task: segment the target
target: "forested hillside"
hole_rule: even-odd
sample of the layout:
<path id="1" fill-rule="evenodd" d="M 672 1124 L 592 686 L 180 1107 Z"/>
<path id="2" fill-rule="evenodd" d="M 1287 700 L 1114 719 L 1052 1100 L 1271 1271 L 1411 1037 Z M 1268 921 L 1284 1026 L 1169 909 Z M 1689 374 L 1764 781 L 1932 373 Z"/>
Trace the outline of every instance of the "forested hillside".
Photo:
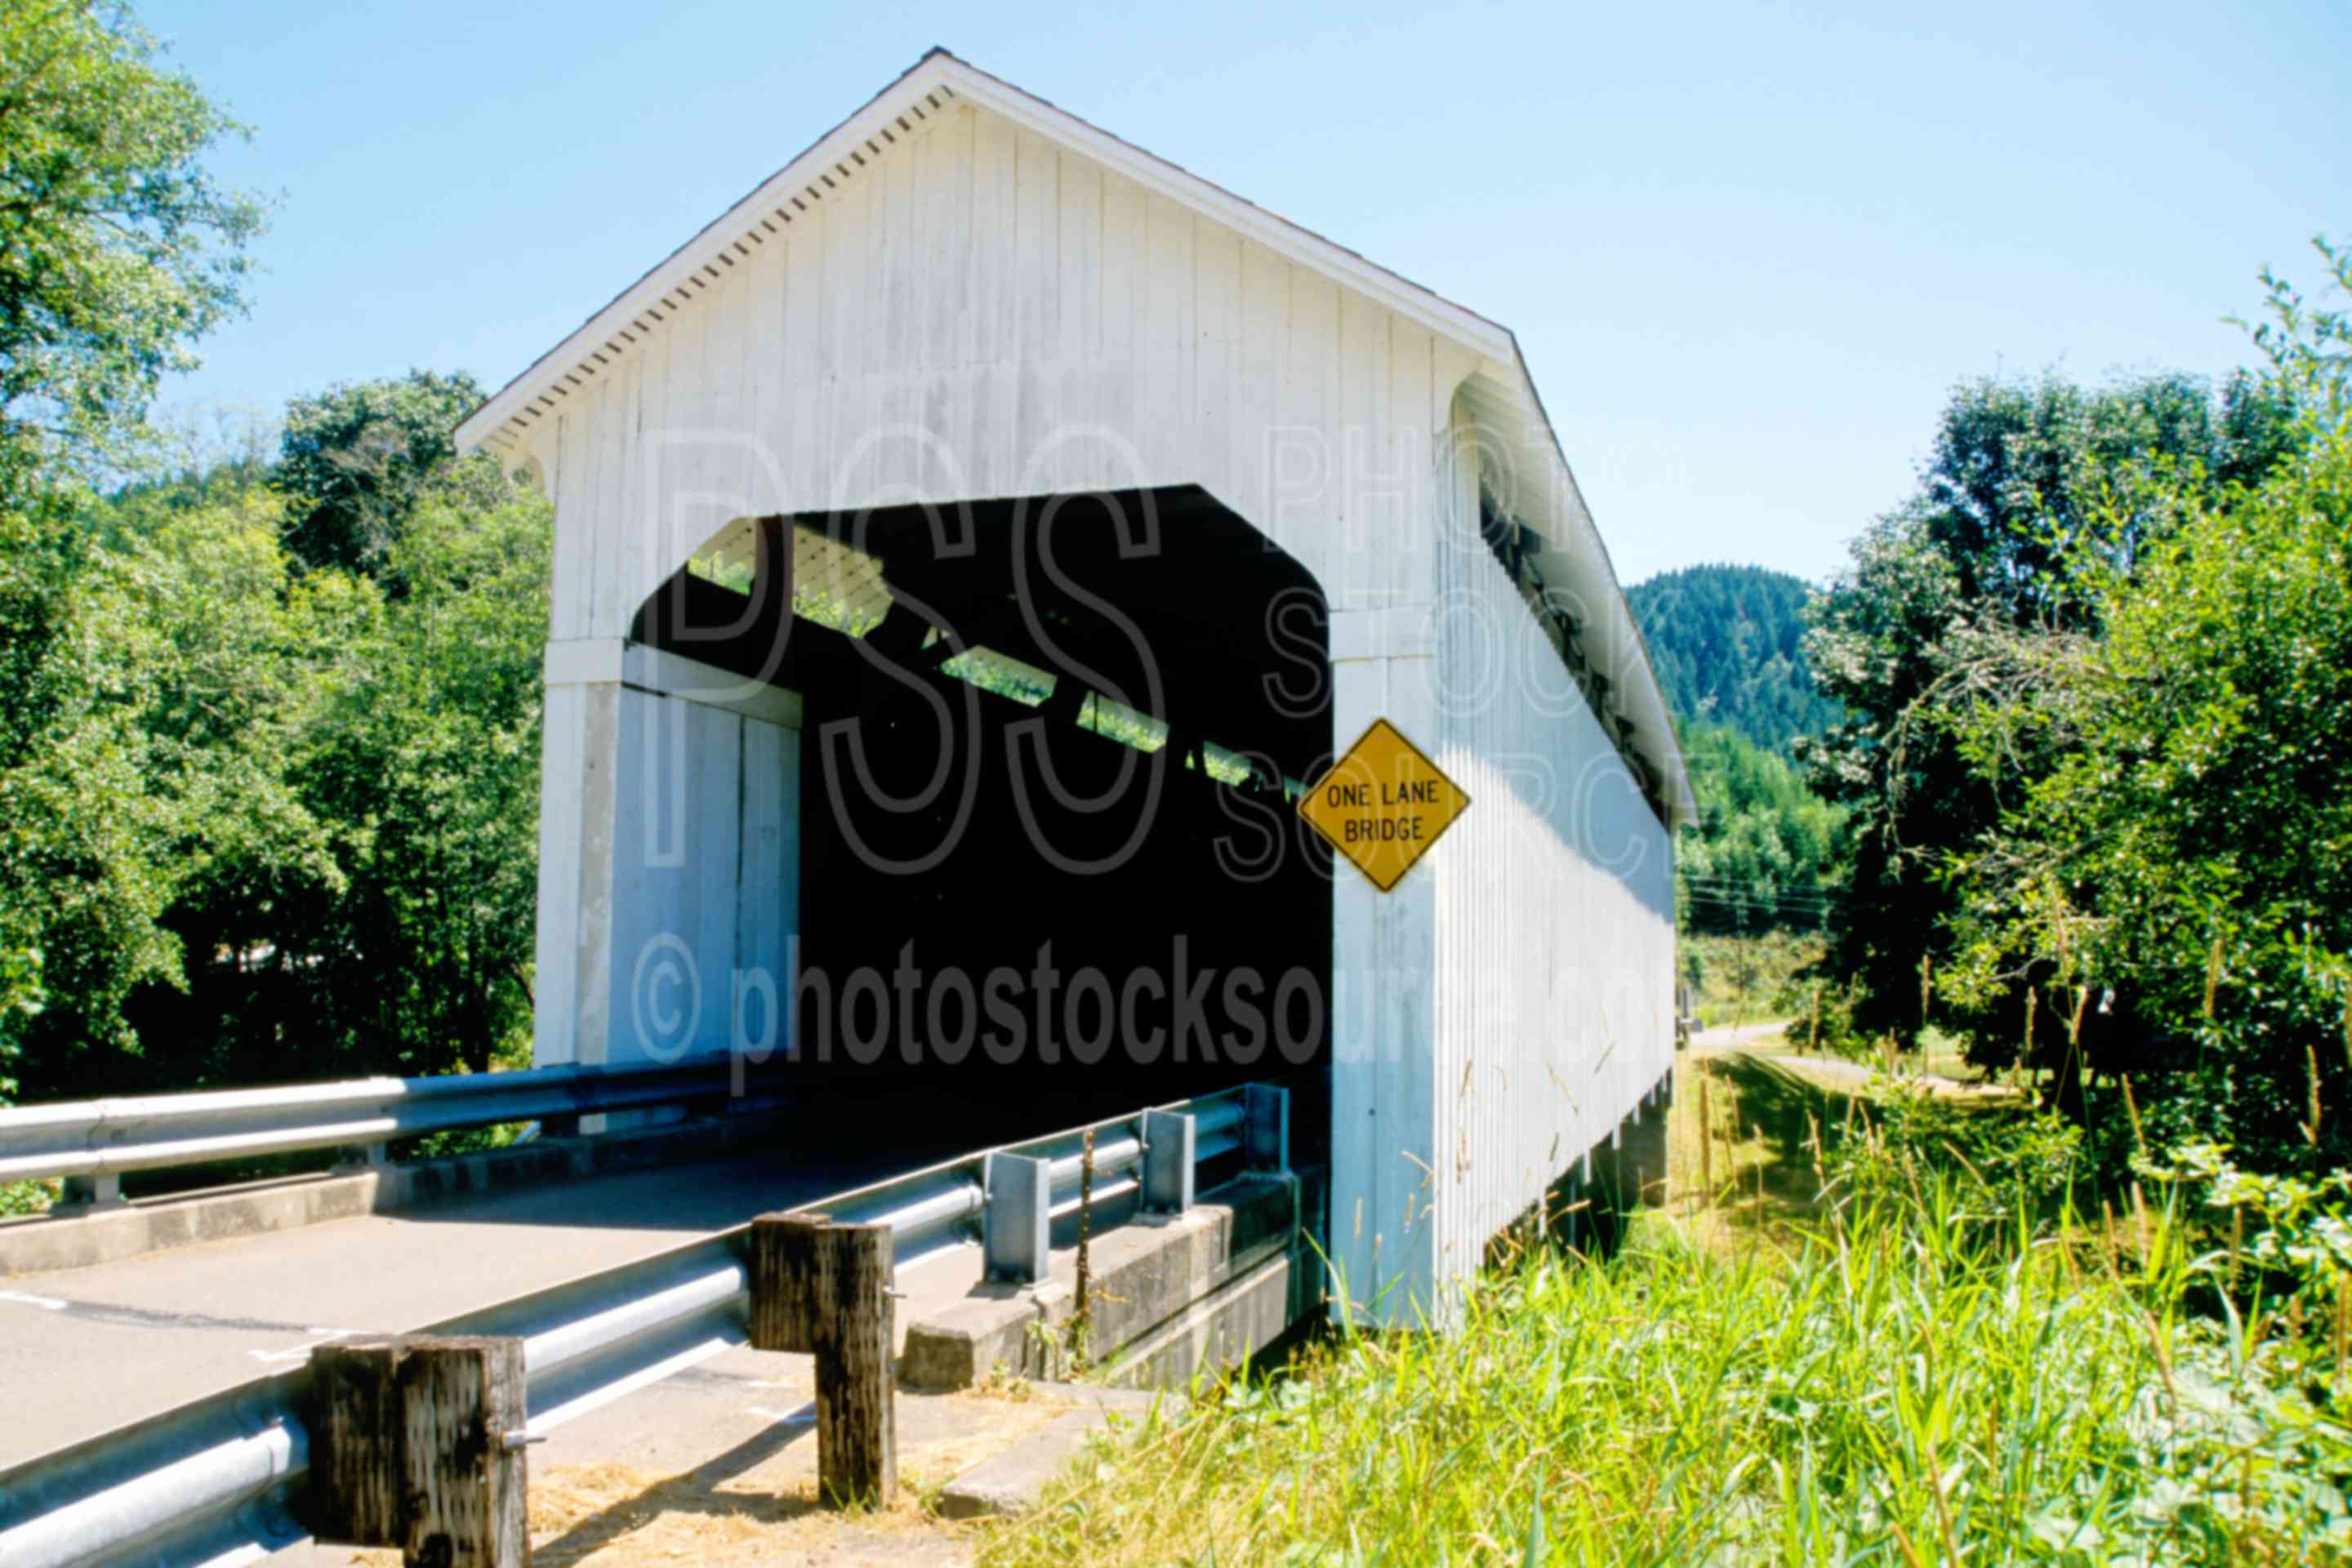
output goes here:
<path id="1" fill-rule="evenodd" d="M 1838 850 L 1840 813 L 1817 795 L 1793 757 L 1799 738 L 1820 733 L 1835 718 L 1835 707 L 1818 693 L 1802 653 L 1808 585 L 1793 575 L 1758 566 L 1705 565 L 1669 572 L 1629 589 L 1628 597 L 1672 707 L 1700 809 L 1700 822 L 1677 852 L 1677 879 L 1683 923 L 1688 931 L 1738 934 L 1818 927 Z"/>
<path id="2" fill-rule="evenodd" d="M 1835 706 L 1819 693 L 1802 651 L 1808 584 L 1796 576 L 1760 566 L 1700 565 L 1663 574 L 1630 589 L 1627 596 L 1669 700 L 1680 720 L 1726 725 L 1759 745 L 1788 756 L 1797 737 L 1818 732 L 1835 718 Z"/>
<path id="3" fill-rule="evenodd" d="M 1689 931 L 1754 933 L 1774 929 L 1811 931 L 1820 924 L 1838 857 L 1842 813 L 1817 795 L 1799 764 L 1757 745 L 1728 725 L 1685 723 L 1680 738 L 1701 811 L 1697 830 L 1683 837 L 1675 861 L 1683 923 Z"/>

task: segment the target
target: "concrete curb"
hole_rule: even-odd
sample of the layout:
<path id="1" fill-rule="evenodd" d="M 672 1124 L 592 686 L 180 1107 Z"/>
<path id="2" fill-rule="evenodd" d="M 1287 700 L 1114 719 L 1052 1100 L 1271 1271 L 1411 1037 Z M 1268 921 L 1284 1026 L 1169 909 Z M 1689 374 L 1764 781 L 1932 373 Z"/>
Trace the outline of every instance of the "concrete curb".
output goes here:
<path id="1" fill-rule="evenodd" d="M 1141 1219 L 1102 1233 L 1093 1242 L 1095 1296 L 1092 1354 L 1096 1361 L 1125 1366 L 1128 1347 L 1150 1343 L 1150 1376 L 1180 1384 L 1200 1364 L 1221 1364 L 1247 1353 L 1288 1326 L 1292 1319 L 1289 1261 L 1301 1236 L 1300 1179 L 1287 1173 L 1243 1176 L 1209 1194 L 1181 1216 Z M 1031 1288 L 985 1283 L 951 1306 L 908 1325 L 899 1374 L 911 1386 L 936 1390 L 973 1386 L 998 1370 L 1032 1378 L 1055 1375 L 1064 1364 L 1059 1331 L 1075 1310 L 1074 1254 L 1057 1248 L 1051 1278 Z M 1276 1299 L 1282 1304 L 1265 1338 L 1254 1338 L 1264 1314 L 1254 1309 L 1220 1333 L 1184 1332 L 1164 1345 L 1153 1337 L 1165 1326 L 1192 1318 L 1201 1306 L 1240 1304 L 1226 1287 L 1271 1265 L 1284 1265 L 1276 1298 L 1246 1297 L 1253 1309 Z"/>
<path id="2" fill-rule="evenodd" d="M 1054 1419 L 1000 1455 L 977 1464 L 949 1483 L 940 1495 L 938 1511 L 944 1517 L 957 1520 L 1023 1514 L 1035 1506 L 1045 1488 L 1078 1459 L 1094 1440 L 1121 1426 L 1148 1420 L 1156 1409 L 1164 1419 L 1181 1414 L 1186 1403 L 1181 1396 L 1080 1384 L 1046 1384 L 1033 1385 L 1038 1394 L 1077 1401 L 1081 1406 Z"/>

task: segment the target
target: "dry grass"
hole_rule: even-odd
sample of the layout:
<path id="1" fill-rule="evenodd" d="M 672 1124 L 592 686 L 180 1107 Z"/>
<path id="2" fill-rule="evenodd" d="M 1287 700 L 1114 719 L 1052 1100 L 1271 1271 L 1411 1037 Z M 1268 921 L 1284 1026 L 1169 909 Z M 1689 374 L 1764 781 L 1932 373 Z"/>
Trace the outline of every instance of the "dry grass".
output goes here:
<path id="1" fill-rule="evenodd" d="M 1754 1247 L 1760 1231 L 1816 1215 L 1822 1185 L 1816 1142 L 1823 1133 L 1822 1121 L 1838 1122 L 1849 1114 L 1855 1098 L 1832 1086 L 1792 1077 L 1778 1063 L 1740 1051 L 1692 1052 L 1676 1060 L 1675 1099 L 1668 1117 L 1668 1188 L 1662 1209 L 1697 1246 L 1721 1256 L 1734 1256 Z"/>
<path id="2" fill-rule="evenodd" d="M 534 1469 L 529 1492 L 533 1561 L 551 1568 L 645 1568 L 678 1563 L 729 1568 L 806 1563 L 878 1568 L 929 1568 L 968 1562 L 967 1528 L 936 1515 L 930 1506 L 939 1489 L 966 1468 L 999 1454 L 1072 1406 L 1067 1402 L 1025 1387 L 937 1396 L 901 1396 L 902 1412 L 915 1397 L 929 1405 L 919 1437 L 900 1436 L 898 1500 L 887 1510 L 839 1510 L 819 1505 L 814 1434 L 775 1447 L 747 1468 L 723 1458 L 696 1469 L 659 1474 L 618 1462 Z M 354 1552 L 348 1560 L 365 1568 L 393 1568 L 401 1559 L 394 1552 Z"/>

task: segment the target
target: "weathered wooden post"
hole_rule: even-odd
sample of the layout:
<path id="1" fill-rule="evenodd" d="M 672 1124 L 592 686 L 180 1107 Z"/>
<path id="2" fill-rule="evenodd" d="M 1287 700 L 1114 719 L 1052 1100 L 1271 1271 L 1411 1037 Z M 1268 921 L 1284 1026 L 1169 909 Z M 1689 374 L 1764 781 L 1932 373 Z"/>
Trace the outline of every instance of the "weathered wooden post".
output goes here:
<path id="1" fill-rule="evenodd" d="M 815 1353 L 818 1273 L 822 1263 L 816 1235 L 830 1220 L 823 1214 L 776 1214 L 756 1217 L 751 1229 L 750 1341 L 755 1349 L 793 1353 Z"/>
<path id="2" fill-rule="evenodd" d="M 323 1345 L 311 1352 L 316 1406 L 310 1422 L 312 1474 L 309 1523 L 321 1542 L 366 1547 L 397 1547 L 411 1568 L 526 1568 L 530 1559 L 527 1522 L 526 1386 L 522 1340 L 499 1337 L 388 1337 Z"/>
<path id="3" fill-rule="evenodd" d="M 1696 1112 L 1699 1131 L 1700 1189 L 1703 1202 L 1711 1202 L 1713 1197 L 1712 1169 L 1712 1141 L 1714 1136 L 1708 1093 L 1709 1064 L 1702 1060 L 1696 1064 L 1698 1078 Z"/>
<path id="4" fill-rule="evenodd" d="M 821 1490 L 830 1499 L 866 1500 L 885 1508 L 895 1499 L 894 1263 L 890 1226 L 884 1225 L 829 1226 L 819 1234 L 823 1277 L 831 1292 L 820 1307 L 816 1358 Z"/>
<path id="5" fill-rule="evenodd" d="M 810 1354 L 815 1358 L 820 1496 L 833 1502 L 867 1501 L 887 1508 L 895 1497 L 895 1267 L 889 1226 L 835 1224 L 821 1215 L 770 1215 L 755 1219 L 751 1232 L 751 1342 L 757 1349 Z"/>
<path id="6" fill-rule="evenodd" d="M 1095 1129 L 1088 1127 L 1083 1131 L 1080 1174 L 1080 1197 L 1076 1266 L 1076 1297 L 1068 1331 L 1075 1368 L 1083 1373 L 1090 1359 L 1091 1308 L 1091 1244 L 1096 1142 Z M 1187 1120 L 1183 1134 L 1183 1201 L 1189 1205 L 1192 1171 L 1191 1124 Z M 1147 1150 L 1146 1185 L 1153 1173 Z M 1146 1113 L 1147 1141 L 1152 1121 Z"/>

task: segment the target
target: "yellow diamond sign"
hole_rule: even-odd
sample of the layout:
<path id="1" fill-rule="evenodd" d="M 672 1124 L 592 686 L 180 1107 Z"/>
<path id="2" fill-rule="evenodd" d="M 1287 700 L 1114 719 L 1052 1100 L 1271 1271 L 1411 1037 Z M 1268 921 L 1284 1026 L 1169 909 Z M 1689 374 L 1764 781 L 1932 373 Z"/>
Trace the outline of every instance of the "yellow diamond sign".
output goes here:
<path id="1" fill-rule="evenodd" d="M 1468 795 L 1384 719 L 1377 721 L 1299 801 L 1298 813 L 1382 891 L 1390 891 L 1470 804 Z"/>

